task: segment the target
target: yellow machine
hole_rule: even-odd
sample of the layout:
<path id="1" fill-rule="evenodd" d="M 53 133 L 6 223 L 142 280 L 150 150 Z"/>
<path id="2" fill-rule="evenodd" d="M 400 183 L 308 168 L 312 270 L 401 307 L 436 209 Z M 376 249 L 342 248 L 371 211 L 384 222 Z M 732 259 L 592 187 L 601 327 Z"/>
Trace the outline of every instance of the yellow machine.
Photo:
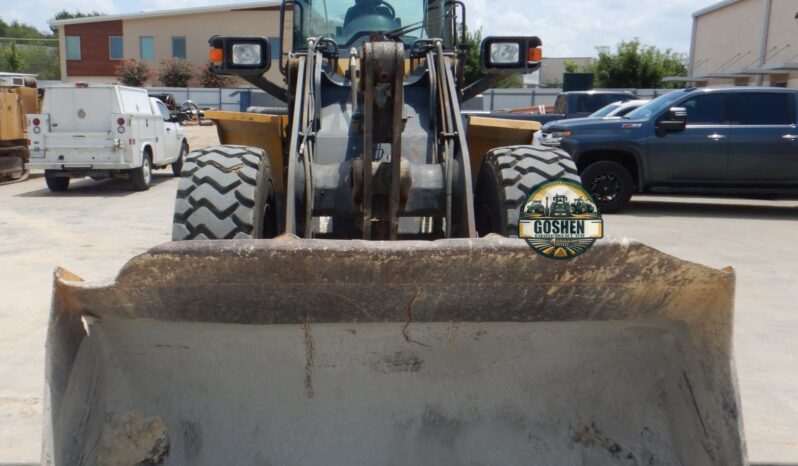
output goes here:
<path id="1" fill-rule="evenodd" d="M 193 151 L 185 161 L 175 203 L 173 241 L 130 260 L 113 281 L 91 284 L 62 269 L 57 272 L 48 339 L 44 465 L 327 465 L 532 465 L 744 465 L 745 449 L 732 354 L 734 273 L 685 262 L 630 240 L 604 239 L 583 255 L 567 261 L 544 258 L 516 237 L 524 198 L 540 183 L 555 179 L 580 180 L 567 152 L 530 146 L 537 124 L 481 118 L 464 121 L 459 104 L 508 72 L 530 72 L 540 67 L 540 39 L 533 37 L 489 37 L 482 43 L 481 58 L 488 77 L 468 87 L 462 81 L 464 4 L 440 0 L 283 1 L 281 55 L 285 86 L 263 77 L 272 61 L 269 41 L 258 37 L 212 37 L 211 58 L 218 72 L 241 76 L 287 104 L 289 115 L 207 112 L 218 126 L 222 145 Z"/>
<path id="2" fill-rule="evenodd" d="M 27 124 L 26 114 L 39 113 L 39 102 L 35 79 L 25 75 L 14 76 L 10 75 L 3 75 L 0 80 L 0 182 L 19 181 L 27 177 L 28 173 L 25 166 L 29 159 Z"/>

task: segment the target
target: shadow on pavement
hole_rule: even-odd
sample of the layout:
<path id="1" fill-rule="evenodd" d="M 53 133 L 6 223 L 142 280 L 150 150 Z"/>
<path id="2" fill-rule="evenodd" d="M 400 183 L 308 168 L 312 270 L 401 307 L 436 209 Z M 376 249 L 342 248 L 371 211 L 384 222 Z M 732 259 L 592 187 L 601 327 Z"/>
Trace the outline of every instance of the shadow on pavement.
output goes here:
<path id="1" fill-rule="evenodd" d="M 138 193 L 132 189 L 128 180 L 120 178 L 113 178 L 96 181 L 89 178 L 85 178 L 73 179 L 70 184 L 69 189 L 65 192 L 54 193 L 49 190 L 44 183 L 43 176 L 41 180 L 41 189 L 18 194 L 14 197 L 92 197 L 96 196 L 109 197 L 124 197 Z M 152 179 L 152 188 L 169 180 L 174 178 L 171 172 L 154 172 Z M 6 466 L 1 463 L 0 466 Z"/>
<path id="2" fill-rule="evenodd" d="M 737 204 L 715 203 L 709 200 L 681 201 L 662 201 L 649 199 L 636 201 L 633 199 L 629 206 L 619 214 L 635 217 L 666 217 L 706 218 L 745 219 L 774 220 L 798 220 L 798 206 L 782 205 L 769 205 L 769 200 L 756 200 L 757 204 L 747 204 L 743 203 Z"/>

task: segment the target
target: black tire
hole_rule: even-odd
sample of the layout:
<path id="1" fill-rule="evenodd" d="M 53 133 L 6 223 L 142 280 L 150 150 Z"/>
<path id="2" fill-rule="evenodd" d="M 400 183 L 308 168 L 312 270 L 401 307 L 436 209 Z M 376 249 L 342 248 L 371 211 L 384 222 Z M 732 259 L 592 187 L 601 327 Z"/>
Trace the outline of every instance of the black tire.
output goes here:
<path id="1" fill-rule="evenodd" d="M 178 159 L 174 162 L 171 165 L 172 172 L 174 177 L 179 177 L 181 173 L 185 158 L 188 154 L 189 150 L 188 145 L 184 140 L 181 145 L 180 153 Z"/>
<path id="2" fill-rule="evenodd" d="M 45 175 L 45 181 L 47 186 L 50 191 L 55 192 L 63 192 L 67 191 L 70 183 L 70 177 L 61 177 L 57 176 Z"/>
<path id="3" fill-rule="evenodd" d="M 492 232 L 506 236 L 517 236 L 521 208 L 529 193 L 537 186 L 545 182 L 560 179 L 580 182 L 576 167 L 568 153 L 560 149 L 534 146 L 508 146 L 494 149 L 488 153 L 483 162 L 476 189 L 475 210 L 478 233 L 483 236 Z"/>
<path id="4" fill-rule="evenodd" d="M 600 212 L 605 213 L 618 212 L 628 205 L 634 190 L 634 178 L 627 168 L 617 162 L 609 161 L 601 161 L 588 165 L 581 174 L 582 184 L 591 194 Z"/>
<path id="5" fill-rule="evenodd" d="M 244 146 L 222 145 L 193 151 L 186 158 L 176 197 L 172 239 L 176 241 L 210 239 L 240 239 L 271 238 L 277 235 L 276 217 L 271 167 L 267 155 L 262 149 Z"/>
<path id="6" fill-rule="evenodd" d="M 145 153 L 142 158 L 142 162 L 141 166 L 130 171 L 130 183 L 134 190 L 139 191 L 144 191 L 148 190 L 151 184 L 153 166 L 151 156 L 147 153 Z"/>

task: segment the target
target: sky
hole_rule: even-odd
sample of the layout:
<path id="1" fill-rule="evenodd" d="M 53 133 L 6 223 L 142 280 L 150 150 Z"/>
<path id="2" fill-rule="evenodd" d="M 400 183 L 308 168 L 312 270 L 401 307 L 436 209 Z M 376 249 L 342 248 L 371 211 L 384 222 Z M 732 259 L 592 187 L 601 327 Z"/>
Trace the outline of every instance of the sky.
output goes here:
<path id="1" fill-rule="evenodd" d="M 717 0 L 466 0 L 469 28 L 482 28 L 485 35 L 537 35 L 543 40 L 544 55 L 551 57 L 578 57 L 595 56 L 595 46 L 614 46 L 620 41 L 639 38 L 643 43 L 683 53 L 689 52 L 692 19 L 691 14 L 695 11 L 717 2 Z M 18 20 L 46 30 L 47 20 L 60 10 L 98 11 L 109 14 L 116 14 L 192 7 L 228 3 L 245 3 L 245 0 L 38 0 L 34 2 L 23 0 L 0 0 L 0 15 L 5 21 Z"/>

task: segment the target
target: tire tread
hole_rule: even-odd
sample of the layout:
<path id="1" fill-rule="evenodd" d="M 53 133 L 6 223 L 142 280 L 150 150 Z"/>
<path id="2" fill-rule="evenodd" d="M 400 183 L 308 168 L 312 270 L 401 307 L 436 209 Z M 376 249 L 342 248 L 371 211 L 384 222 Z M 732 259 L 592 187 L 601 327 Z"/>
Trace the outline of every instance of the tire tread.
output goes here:
<path id="1" fill-rule="evenodd" d="M 483 162 L 491 167 L 483 166 L 483 170 L 490 169 L 498 176 L 499 193 L 506 220 L 504 235 L 515 235 L 518 230 L 518 224 L 521 206 L 530 192 L 537 186 L 545 182 L 560 179 L 581 182 L 577 168 L 568 153 L 560 149 L 525 145 L 499 147 L 490 151 Z"/>
<path id="2" fill-rule="evenodd" d="M 267 170 L 266 179 L 271 179 L 271 173 L 265 152 L 258 148 L 234 145 L 222 145 L 192 151 L 185 159 L 177 193 L 173 226 L 173 240 L 226 239 L 252 238 L 255 227 L 256 184 L 260 169 Z"/>

